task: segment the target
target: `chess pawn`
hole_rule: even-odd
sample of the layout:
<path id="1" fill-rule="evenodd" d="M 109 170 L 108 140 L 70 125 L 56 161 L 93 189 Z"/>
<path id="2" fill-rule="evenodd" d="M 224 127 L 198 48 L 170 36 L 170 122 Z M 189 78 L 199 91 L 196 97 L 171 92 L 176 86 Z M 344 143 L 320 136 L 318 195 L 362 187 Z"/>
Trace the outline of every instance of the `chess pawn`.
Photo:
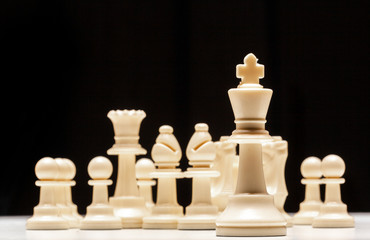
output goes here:
<path id="1" fill-rule="evenodd" d="M 234 183 L 233 168 L 236 157 L 236 144 L 228 142 L 227 139 L 230 137 L 226 136 L 222 136 L 218 142 L 215 142 L 216 150 L 216 156 L 214 161 L 212 165 L 212 170 L 217 171 L 221 174 L 220 175 L 211 179 L 211 191 L 212 203 L 218 207 L 219 212 L 223 211 L 227 205 L 228 197 L 234 193 Z"/>
<path id="2" fill-rule="evenodd" d="M 181 149 L 177 140 L 173 133 L 173 127 L 166 125 L 164 125 L 159 128 L 159 134 L 153 147 L 151 154 L 157 168 L 156 171 L 151 174 L 152 177 L 158 179 L 157 184 L 157 200 L 153 208 L 150 216 L 144 217 L 143 222 L 143 228 L 150 229 L 177 229 L 178 218 L 183 216 L 183 207 L 178 204 L 177 200 L 176 179 L 179 178 L 183 178 L 183 174 L 180 169 L 176 168 L 179 164 L 182 154 Z"/>
<path id="3" fill-rule="evenodd" d="M 55 160 L 57 164 L 59 169 L 58 173 L 55 178 L 58 183 L 55 187 L 54 189 L 55 193 L 55 202 L 60 211 L 61 216 L 69 221 L 69 228 L 78 228 L 79 226 L 79 219 L 74 216 L 72 211 L 72 207 L 68 206 L 67 199 L 67 195 L 66 188 L 70 187 L 75 185 L 75 181 L 71 181 L 69 178 L 70 173 L 72 169 L 70 168 L 70 164 L 69 164 L 62 158 L 56 158 Z"/>
<path id="4" fill-rule="evenodd" d="M 26 224 L 26 228 L 30 230 L 33 229 L 45 230 L 50 229 L 68 229 L 69 225 L 68 221 L 60 215 L 60 211 L 55 202 L 55 186 L 58 184 L 55 180 L 59 170 L 57 162 L 53 159 L 49 157 L 45 157 L 38 161 L 35 167 L 36 176 L 40 180 L 36 181 L 36 186 L 40 186 L 40 194 L 39 203 L 34 209 L 34 213 L 32 217 L 28 219 Z"/>
<path id="5" fill-rule="evenodd" d="M 273 140 L 265 128 L 266 117 L 273 90 L 265 88 L 259 84 L 259 78 L 264 77 L 264 66 L 257 63 L 257 58 L 252 54 L 248 54 L 244 59 L 244 64 L 236 66 L 236 74 L 241 80 L 237 88 L 233 88 L 228 91 L 229 96 L 235 119 L 236 128 L 233 132 L 228 141 L 239 144 L 239 161 L 238 176 L 235 193 L 229 196 L 228 202 L 225 209 L 216 220 L 216 236 L 281 236 L 286 235 L 286 220 L 274 204 L 274 198 L 267 193 L 263 170 L 262 157 L 262 143 Z"/>
<path id="6" fill-rule="evenodd" d="M 343 203 L 341 199 L 341 195 L 340 184 L 342 184 L 346 181 L 342 177 L 345 171 L 345 164 L 342 158 L 336 155 L 332 154 L 325 157 L 322 161 L 322 165 L 321 167 L 323 175 L 326 178 L 322 180 L 325 185 L 325 201 L 321 208 L 318 216 L 314 218 L 312 225 L 314 227 L 320 228 L 331 227 L 329 228 L 336 227 L 341 228 L 350 227 L 354 227 L 354 218 L 348 214 L 347 209 L 347 205 Z"/>
<path id="7" fill-rule="evenodd" d="M 146 115 L 144 111 L 140 110 L 111 110 L 107 116 L 112 122 L 115 135 L 115 144 L 106 152 L 110 155 L 118 155 L 118 163 L 117 178 L 114 196 L 109 199 L 110 203 L 114 208 L 115 215 L 121 217 L 123 228 L 142 228 L 142 220 L 149 212 L 146 207 L 144 198 L 139 196 L 139 192 L 136 179 L 135 167 L 136 155 L 141 155 L 146 154 L 146 150 L 142 148 L 139 142 L 139 132 L 141 123 Z"/>
<path id="8" fill-rule="evenodd" d="M 121 218 L 114 216 L 114 212 L 113 207 L 110 206 L 108 202 L 108 185 L 112 185 L 112 180 L 109 179 L 112 174 L 113 168 L 112 163 L 106 158 L 101 156 L 97 156 L 91 160 L 88 166 L 88 175 L 93 179 L 88 181 L 89 185 L 93 186 L 92 202 L 87 208 L 86 214 L 85 218 L 81 221 L 81 229 L 121 229 L 122 227 Z"/>
<path id="9" fill-rule="evenodd" d="M 154 205 L 152 193 L 152 188 L 156 183 L 156 181 L 152 180 L 151 173 L 155 171 L 155 167 L 153 161 L 147 158 L 140 158 L 136 163 L 136 172 L 137 182 L 139 189 L 140 196 L 144 198 L 145 200 L 146 205 L 150 212 L 151 212 L 152 209 Z"/>
<path id="10" fill-rule="evenodd" d="M 72 213 L 73 216 L 80 221 L 84 218 L 78 213 L 78 209 L 77 205 L 73 203 L 72 198 L 72 191 L 71 187 L 75 185 L 75 181 L 73 181 L 74 178 L 76 174 L 76 169 L 75 165 L 70 159 L 64 158 L 65 163 L 69 165 L 69 169 L 68 173 L 66 177 L 66 180 L 71 182 L 71 184 L 69 184 L 66 186 L 65 187 L 66 205 L 71 209 Z"/>
<path id="11" fill-rule="evenodd" d="M 195 131 L 188 144 L 186 151 L 187 156 L 189 160 L 189 164 L 193 166 L 192 168 L 188 168 L 185 173 L 185 177 L 193 179 L 192 186 L 192 201 L 190 205 L 186 207 L 186 215 L 182 218 L 179 219 L 178 225 L 178 229 L 215 229 L 215 220 L 218 214 L 218 207 L 212 204 L 210 190 L 210 178 L 219 176 L 219 172 L 210 169 L 210 166 L 216 155 L 216 147 L 208 131 L 208 125 L 204 123 L 199 123 L 195 125 Z"/>
<path id="12" fill-rule="evenodd" d="M 263 160 L 264 174 L 266 183 L 267 191 L 269 194 L 274 196 L 274 201 L 275 205 L 285 218 L 287 221 L 287 227 L 291 227 L 293 225 L 292 218 L 285 212 L 284 207 L 285 201 L 288 195 L 285 179 L 285 168 L 286 162 L 288 155 L 288 143 L 279 136 L 273 136 L 274 142 L 269 142 L 263 143 Z"/>
<path id="13" fill-rule="evenodd" d="M 316 157 L 308 157 L 302 162 L 301 167 L 301 173 L 304 178 L 301 182 L 306 185 L 305 190 L 305 197 L 304 201 L 300 205 L 299 210 L 293 217 L 293 224 L 298 225 L 311 225 L 313 220 L 319 213 L 322 203 L 320 195 L 320 184 L 322 183 L 321 178 L 322 174 L 321 167 L 322 164 L 320 159 Z"/>

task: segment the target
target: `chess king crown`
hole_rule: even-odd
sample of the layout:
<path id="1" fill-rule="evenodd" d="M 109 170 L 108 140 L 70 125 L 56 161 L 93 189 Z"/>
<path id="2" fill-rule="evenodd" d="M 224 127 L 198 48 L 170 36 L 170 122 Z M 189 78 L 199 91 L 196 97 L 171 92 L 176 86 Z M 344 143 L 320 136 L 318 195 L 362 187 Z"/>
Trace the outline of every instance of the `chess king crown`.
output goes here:
<path id="1" fill-rule="evenodd" d="M 263 86 L 259 84 L 259 79 L 264 77 L 264 66 L 257 63 L 257 59 L 254 54 L 250 53 L 244 59 L 244 64 L 237 65 L 236 72 L 236 76 L 241 79 L 241 81 L 237 88 L 231 88 L 228 92 L 235 118 L 236 130 L 234 130 L 229 141 L 234 142 L 246 142 L 250 139 L 256 139 L 264 141 L 273 140 L 269 134 L 265 129 L 266 117 L 273 91 L 271 89 L 263 88 Z"/>

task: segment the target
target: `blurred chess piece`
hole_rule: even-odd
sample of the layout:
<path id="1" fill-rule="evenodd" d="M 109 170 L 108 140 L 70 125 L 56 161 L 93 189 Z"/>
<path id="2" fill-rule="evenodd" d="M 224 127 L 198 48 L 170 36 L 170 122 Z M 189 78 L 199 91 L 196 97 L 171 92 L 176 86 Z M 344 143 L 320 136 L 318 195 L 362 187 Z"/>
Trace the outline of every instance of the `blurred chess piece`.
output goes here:
<path id="1" fill-rule="evenodd" d="M 300 204 L 299 211 L 294 215 L 293 220 L 293 224 L 298 225 L 311 225 L 314 218 L 319 214 L 320 208 L 323 204 L 321 200 L 320 193 L 321 175 L 322 177 L 321 164 L 322 164 L 320 159 L 316 157 L 308 157 L 302 162 L 301 167 L 301 173 L 304 178 L 301 182 L 306 185 L 305 190 L 305 197 L 304 201 Z"/>
<path id="2" fill-rule="evenodd" d="M 159 134 L 153 147 L 151 154 L 157 168 L 156 171 L 151 174 L 152 177 L 158 179 L 157 184 L 157 200 L 153 208 L 150 216 L 143 217 L 143 228 L 150 229 L 177 229 L 178 218 L 183 216 L 183 207 L 178 204 L 177 199 L 177 195 L 176 178 L 183 178 L 183 174 L 180 169 L 176 168 L 179 164 L 182 154 L 180 146 L 176 138 L 173 134 L 173 128 L 168 125 L 164 125 L 159 128 Z"/>
<path id="3" fill-rule="evenodd" d="M 354 218 L 348 214 L 347 209 L 347 205 L 343 203 L 341 199 L 341 195 L 340 184 L 342 184 L 346 181 L 342 177 L 345 171 L 345 164 L 343 159 L 336 155 L 332 154 L 327 156 L 322 160 L 322 164 L 321 168 L 324 177 L 323 182 L 325 185 L 325 201 L 321 208 L 318 216 L 314 218 L 312 226 L 318 228 L 329 228 L 338 227 L 336 228 L 354 227 Z"/>
<path id="4" fill-rule="evenodd" d="M 106 158 L 101 156 L 97 156 L 91 160 L 88 166 L 88 173 L 92 180 L 89 180 L 88 184 L 94 187 L 93 188 L 92 203 L 87 207 L 86 214 L 85 218 L 81 221 L 81 229 L 121 229 L 122 227 L 121 218 L 114 216 L 113 206 L 112 208 L 108 202 L 108 185 L 111 185 L 113 182 L 109 179 L 112 174 L 113 168 L 112 163 Z"/>
<path id="5" fill-rule="evenodd" d="M 152 180 L 151 173 L 155 171 L 155 166 L 152 160 L 147 158 L 140 158 L 136 163 L 136 172 L 137 182 L 139 189 L 140 196 L 144 198 L 145 200 L 146 205 L 150 212 L 151 212 L 152 209 L 154 205 L 152 191 L 152 187 L 156 184 L 156 180 Z"/>
<path id="6" fill-rule="evenodd" d="M 75 181 L 73 181 L 74 178 L 76 174 L 76 167 L 74 163 L 70 159 L 64 158 L 65 163 L 69 165 L 69 169 L 68 173 L 66 177 L 66 180 L 71 182 L 71 184 L 68 184 L 65 188 L 66 203 L 69 208 L 71 209 L 72 213 L 73 216 L 80 221 L 84 218 L 78 213 L 78 209 L 77 205 L 73 203 L 72 198 L 72 192 L 71 187 L 75 185 Z"/>
<path id="7" fill-rule="evenodd" d="M 57 162 L 53 159 L 49 157 L 45 157 L 38 161 L 35 167 L 36 176 L 40 180 L 36 181 L 36 186 L 40 186 L 40 196 L 39 203 L 34 209 L 34 213 L 32 217 L 27 220 L 26 227 L 28 229 L 48 230 L 57 229 L 69 229 L 69 224 L 67 220 L 61 216 L 60 211 L 55 202 L 55 187 L 59 183 L 54 179 L 58 174 L 59 169 Z"/>
<path id="8" fill-rule="evenodd" d="M 292 218 L 288 215 L 284 209 L 284 206 L 288 193 L 285 180 L 285 167 L 288 155 L 288 143 L 279 136 L 273 136 L 274 142 L 269 142 L 263 143 L 263 162 L 264 172 L 267 190 L 269 194 L 274 196 L 274 201 L 275 205 L 283 215 L 287 221 L 287 227 L 291 227 L 293 225 Z"/>
<path id="9" fill-rule="evenodd" d="M 215 229 L 215 220 L 218 214 L 218 207 L 212 204 L 211 196 L 210 178 L 219 176 L 219 172 L 211 169 L 210 167 L 216 155 L 216 147 L 208 130 L 209 128 L 207 124 L 203 123 L 199 123 L 195 125 L 195 132 L 192 136 L 187 146 L 186 153 L 189 160 L 189 164 L 194 167 L 186 169 L 185 177 L 193 179 L 192 184 L 192 201 L 190 205 L 186 207 L 185 216 L 179 219 L 178 225 L 178 229 Z"/>
<path id="10" fill-rule="evenodd" d="M 217 171 L 221 174 L 217 177 L 211 178 L 211 191 L 212 203 L 219 207 L 218 208 L 219 212 L 222 212 L 226 207 L 229 196 L 233 194 L 235 189 L 234 178 L 234 164 L 237 158 L 236 151 L 236 144 L 228 142 L 227 139 L 230 137 L 226 136 L 222 136 L 219 141 L 215 142 L 216 150 L 216 157 L 212 165 L 212 170 Z M 237 170 L 236 173 L 237 176 Z"/>
<path id="11" fill-rule="evenodd" d="M 264 66 L 257 63 L 257 59 L 254 54 L 250 53 L 244 59 L 244 64 L 241 64 L 236 67 L 236 74 L 241 80 L 237 88 L 233 88 L 228 91 L 235 119 L 236 128 L 233 132 L 228 141 L 239 144 L 239 161 L 238 178 L 234 195 L 229 196 L 228 204 L 225 209 L 216 220 L 216 236 L 281 236 L 286 235 L 286 220 L 279 210 L 275 206 L 273 197 L 267 193 L 263 170 L 262 155 L 262 143 L 274 140 L 265 129 L 266 117 L 272 95 L 272 90 L 265 88 L 259 84 L 259 79 L 264 77 Z"/>
<path id="12" fill-rule="evenodd" d="M 135 169 L 136 155 L 141 155 L 146 154 L 146 150 L 142 148 L 139 142 L 139 132 L 141 123 L 146 115 L 144 111 L 140 110 L 111 110 L 107 116 L 112 122 L 115 135 L 115 144 L 106 152 L 110 155 L 118 155 L 118 166 L 116 186 L 114 196 L 109 199 L 110 203 L 114 208 L 114 214 L 122 219 L 122 228 L 142 228 L 142 218 L 149 214 L 144 198 L 140 196 L 137 184 Z"/>
<path id="13" fill-rule="evenodd" d="M 69 163 L 65 159 L 61 158 L 56 158 L 55 160 L 58 166 L 59 171 L 55 178 L 58 183 L 54 188 L 55 194 L 55 202 L 60 211 L 61 216 L 69 221 L 69 228 L 78 228 L 80 224 L 80 219 L 75 216 L 72 209 L 67 202 L 67 195 L 66 188 L 70 188 L 75 185 L 75 181 L 69 179 L 69 176 L 72 169 Z"/>

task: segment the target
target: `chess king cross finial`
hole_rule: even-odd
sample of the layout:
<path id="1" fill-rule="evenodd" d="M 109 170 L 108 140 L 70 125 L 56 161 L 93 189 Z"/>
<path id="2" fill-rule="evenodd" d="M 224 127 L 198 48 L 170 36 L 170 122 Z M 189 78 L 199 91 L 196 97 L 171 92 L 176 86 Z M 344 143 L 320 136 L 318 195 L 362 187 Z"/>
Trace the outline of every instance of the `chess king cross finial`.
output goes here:
<path id="1" fill-rule="evenodd" d="M 259 84 L 259 79 L 264 77 L 264 65 L 260 64 L 257 63 L 258 59 L 256 57 L 253 53 L 249 53 L 244 59 L 244 64 L 238 64 L 236 68 L 236 77 L 241 78 L 241 82 L 240 85 L 245 84 Z"/>

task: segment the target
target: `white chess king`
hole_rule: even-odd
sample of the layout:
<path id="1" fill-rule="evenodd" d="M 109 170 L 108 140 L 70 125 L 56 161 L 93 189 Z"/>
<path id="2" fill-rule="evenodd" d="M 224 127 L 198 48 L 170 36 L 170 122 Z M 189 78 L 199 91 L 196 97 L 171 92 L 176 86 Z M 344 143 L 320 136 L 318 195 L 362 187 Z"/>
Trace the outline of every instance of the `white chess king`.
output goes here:
<path id="1" fill-rule="evenodd" d="M 228 141 L 234 142 L 239 144 L 239 171 L 236 189 L 234 195 L 229 196 L 228 203 L 224 211 L 216 220 L 216 234 L 219 236 L 281 236 L 286 235 L 286 221 L 284 217 L 274 204 L 274 198 L 267 193 L 263 170 L 262 157 L 262 143 L 268 141 L 273 141 L 273 139 L 265 129 L 266 117 L 273 90 L 264 88 L 259 83 L 259 78 L 263 78 L 264 74 L 264 66 L 257 63 L 256 57 L 252 54 L 248 54 L 244 59 L 244 64 L 236 66 L 236 76 L 242 79 L 237 88 L 233 88 L 228 91 L 235 118 L 236 128 Z"/>

